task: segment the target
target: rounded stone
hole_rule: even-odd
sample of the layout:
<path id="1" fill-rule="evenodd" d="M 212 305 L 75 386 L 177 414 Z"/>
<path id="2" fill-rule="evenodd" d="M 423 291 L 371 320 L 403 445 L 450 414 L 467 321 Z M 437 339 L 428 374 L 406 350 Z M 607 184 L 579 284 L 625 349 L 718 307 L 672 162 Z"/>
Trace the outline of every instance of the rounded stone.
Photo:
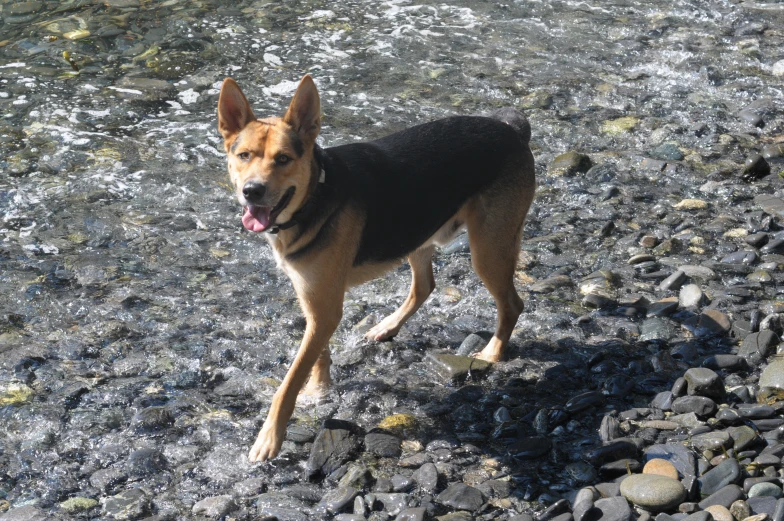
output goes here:
<path id="1" fill-rule="evenodd" d="M 729 508 L 730 512 L 734 519 L 740 521 L 750 516 L 751 516 L 751 509 L 745 501 L 741 499 L 733 502 Z"/>
<path id="2" fill-rule="evenodd" d="M 668 477 L 675 480 L 678 480 L 678 473 L 674 465 L 665 459 L 655 458 L 648 461 L 645 465 L 642 472 L 644 474 L 658 475 Z"/>
<path id="3" fill-rule="evenodd" d="M 704 510 L 710 513 L 713 517 L 714 521 L 735 521 L 729 509 L 721 505 L 712 505 L 705 508 Z"/>
<path id="4" fill-rule="evenodd" d="M 637 506 L 650 511 L 662 511 L 672 509 L 678 506 L 686 498 L 686 490 L 680 482 L 672 478 L 654 474 L 640 474 L 629 476 L 620 483 L 620 494 Z"/>
<path id="5" fill-rule="evenodd" d="M 766 482 L 762 482 L 754 485 L 749 489 L 748 496 L 749 498 L 753 497 L 764 496 L 777 498 L 781 498 L 783 494 L 782 492 L 782 488 L 778 486 L 773 483 Z"/>

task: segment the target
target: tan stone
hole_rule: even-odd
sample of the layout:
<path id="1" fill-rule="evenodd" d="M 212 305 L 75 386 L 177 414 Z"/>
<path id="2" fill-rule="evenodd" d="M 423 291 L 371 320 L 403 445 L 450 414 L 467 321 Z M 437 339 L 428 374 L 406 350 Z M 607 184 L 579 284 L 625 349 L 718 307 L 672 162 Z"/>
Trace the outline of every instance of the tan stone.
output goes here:
<path id="1" fill-rule="evenodd" d="M 678 480 L 678 472 L 672 463 L 664 459 L 656 458 L 657 459 L 652 459 L 647 462 L 643 469 L 643 474 L 653 474 L 667 477 Z"/>
<path id="2" fill-rule="evenodd" d="M 712 505 L 705 508 L 704 510 L 710 513 L 713 517 L 715 521 L 734 521 L 734 519 L 728 508 L 727 508 L 722 505 Z"/>

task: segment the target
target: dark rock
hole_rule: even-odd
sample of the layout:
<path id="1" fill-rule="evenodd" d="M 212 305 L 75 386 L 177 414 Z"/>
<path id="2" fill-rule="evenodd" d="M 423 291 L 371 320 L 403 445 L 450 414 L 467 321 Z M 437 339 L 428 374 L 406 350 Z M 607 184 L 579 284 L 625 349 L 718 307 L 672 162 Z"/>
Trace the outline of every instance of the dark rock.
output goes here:
<path id="1" fill-rule="evenodd" d="M 639 452 L 637 445 L 629 441 L 623 440 L 619 440 L 611 443 L 591 450 L 585 453 L 583 458 L 594 466 L 599 467 L 604 464 L 613 461 L 625 459 L 636 459 Z"/>
<path id="2" fill-rule="evenodd" d="M 453 483 L 436 497 L 437 502 L 446 506 L 461 510 L 465 510 L 473 512 L 478 511 L 484 502 L 481 492 L 477 489 L 461 483 Z"/>
<path id="3" fill-rule="evenodd" d="M 765 177 L 771 173 L 771 169 L 770 165 L 762 155 L 758 154 L 753 154 L 746 159 L 741 175 L 743 179 L 748 181 Z"/>
<path id="4" fill-rule="evenodd" d="M 537 521 L 550 521 L 559 516 L 570 511 L 570 506 L 569 501 L 564 499 L 560 499 L 548 507 L 537 517 Z"/>
<path id="5" fill-rule="evenodd" d="M 323 428 L 319 433 L 314 441 L 306 468 L 309 477 L 321 475 L 326 476 L 338 469 L 345 462 L 355 456 L 360 447 L 359 437 L 362 431 L 356 424 L 342 420 L 329 419 L 324 422 Z"/>
<path id="6" fill-rule="evenodd" d="M 131 428 L 138 433 L 142 434 L 159 432 L 164 430 L 173 424 L 174 419 L 169 408 L 156 406 L 143 409 L 136 413 L 132 419 L 131 424 Z"/>
<path id="7" fill-rule="evenodd" d="M 776 510 L 777 498 L 766 496 L 758 496 L 754 497 L 748 497 L 747 502 L 753 514 L 767 514 L 769 518 L 773 517 Z"/>
<path id="8" fill-rule="evenodd" d="M 687 382 L 688 387 L 687 389 L 688 395 L 693 395 L 704 396 L 721 401 L 725 398 L 726 394 L 722 380 L 716 372 L 707 368 L 692 368 L 687 370 L 684 376 Z"/>
<path id="9" fill-rule="evenodd" d="M 772 347 L 778 343 L 778 336 L 773 332 L 769 330 L 764 330 L 757 333 L 752 333 L 744 339 L 738 352 L 738 355 L 744 358 L 750 366 L 758 366 L 766 359 L 770 352 Z"/>
<path id="10" fill-rule="evenodd" d="M 745 359 L 738 355 L 726 354 L 718 354 L 707 357 L 703 362 L 701 366 L 715 370 L 744 370 L 746 367 Z"/>
<path id="11" fill-rule="evenodd" d="M 683 445 L 675 443 L 669 443 L 667 444 L 660 444 L 652 445 L 645 449 L 644 454 L 644 461 L 647 462 L 653 459 L 664 459 L 673 464 L 681 476 L 696 476 L 696 460 L 694 455 L 690 449 Z"/>
<path id="12" fill-rule="evenodd" d="M 606 398 L 603 393 L 596 391 L 590 391 L 574 397 L 567 401 L 564 408 L 568 412 L 573 414 L 592 407 L 596 407 L 604 405 Z"/>
<path id="13" fill-rule="evenodd" d="M 530 437 L 519 440 L 509 447 L 508 452 L 511 457 L 519 459 L 535 459 L 549 452 L 552 445 L 550 438 L 538 437 Z"/>
<path id="14" fill-rule="evenodd" d="M 432 463 L 424 463 L 414 475 L 414 478 L 422 490 L 426 492 L 432 492 L 436 489 L 438 482 L 438 471 L 436 466 Z"/>
<path id="15" fill-rule="evenodd" d="M 700 485 L 700 492 L 703 497 L 713 494 L 728 485 L 735 484 L 739 481 L 741 474 L 741 469 L 737 460 L 731 458 L 723 461 L 717 466 L 698 478 Z"/>
<path id="16" fill-rule="evenodd" d="M 712 505 L 721 505 L 728 508 L 736 501 L 740 499 L 744 499 L 745 495 L 742 488 L 735 484 L 731 484 L 720 489 L 704 499 L 698 504 L 701 509 L 704 509 Z"/>
<path id="17" fill-rule="evenodd" d="M 365 450 L 376 455 L 381 457 L 396 458 L 400 456 L 402 452 L 401 445 L 401 440 L 396 436 L 381 432 L 370 432 L 365 437 Z"/>
<path id="18" fill-rule="evenodd" d="M 717 406 L 715 402 L 709 398 L 702 396 L 684 396 L 673 401 L 672 406 L 672 411 L 679 414 L 683 414 L 691 412 L 695 413 L 698 416 L 704 417 L 711 416 L 716 412 Z"/>
<path id="19" fill-rule="evenodd" d="M 351 504 L 353 504 L 354 498 L 357 497 L 359 491 L 353 487 L 342 486 L 329 491 L 324 495 L 319 504 L 320 508 L 317 507 L 317 511 L 322 509 L 332 514 L 338 513 L 342 511 Z"/>

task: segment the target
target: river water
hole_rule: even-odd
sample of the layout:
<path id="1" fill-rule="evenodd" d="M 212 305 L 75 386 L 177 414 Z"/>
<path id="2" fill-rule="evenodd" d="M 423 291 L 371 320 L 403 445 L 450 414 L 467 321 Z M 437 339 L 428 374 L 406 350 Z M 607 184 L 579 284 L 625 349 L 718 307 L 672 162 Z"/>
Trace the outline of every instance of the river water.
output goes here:
<path id="1" fill-rule="evenodd" d="M 784 3 L 746 1 L 526 1 L 488 2 L 370 1 L 50 0 L 0 3 L 0 483 L 0 509 L 31 507 L 64 515 L 133 519 L 155 514 L 172 519 L 190 516 L 193 503 L 207 496 L 233 495 L 239 519 L 277 509 L 281 520 L 307 514 L 334 483 L 304 484 L 303 464 L 319 422 L 328 416 L 353 420 L 367 431 L 390 414 L 412 414 L 420 428 L 402 435 L 411 448 L 454 436 L 480 447 L 442 471 L 442 480 L 459 481 L 494 457 L 514 486 L 507 502 L 491 505 L 482 519 L 505 519 L 515 511 L 530 511 L 580 484 L 562 468 L 595 438 L 596 416 L 573 419 L 564 442 L 543 465 L 504 461 L 504 449 L 491 443 L 492 412 L 507 404 L 521 434 L 532 433 L 530 412 L 557 407 L 583 387 L 598 388 L 598 377 L 586 372 L 541 391 L 508 391 L 534 382 L 553 367 L 579 368 L 569 347 L 590 356 L 598 342 L 631 342 L 639 333 L 639 321 L 611 315 L 591 330 L 573 321 L 586 312 L 573 290 L 543 298 L 524 292 L 534 282 L 560 272 L 577 280 L 597 269 L 621 266 L 637 244 L 618 240 L 640 231 L 662 238 L 726 214 L 737 219 L 756 192 L 747 185 L 717 182 L 739 171 L 747 157 L 781 141 Z M 223 77 L 236 78 L 259 116 L 282 114 L 302 74 L 312 73 L 322 96 L 324 146 L 372 138 L 446 115 L 475 113 L 511 105 L 525 111 L 531 120 L 540 191 L 529 221 L 518 280 L 528 307 L 517 326 L 515 359 L 463 395 L 431 376 L 422 360 L 428 349 L 455 349 L 469 333 L 493 329 L 493 302 L 471 271 L 466 246 L 459 241 L 436 257 L 437 291 L 394 342 L 371 346 L 360 339 L 368 324 L 395 308 L 408 291 L 407 267 L 348 293 L 342 326 L 334 339 L 336 392 L 321 402 L 300 408 L 295 418 L 304 439 L 288 441 L 278 463 L 251 466 L 244 458 L 305 326 L 287 279 L 276 269 L 264 240 L 243 230 L 225 170 L 225 157 L 216 127 L 216 104 Z M 575 149 L 608 168 L 584 178 L 556 175 L 549 166 L 557 155 Z M 656 204 L 698 195 L 711 200 L 711 211 L 668 223 Z M 734 245 L 709 241 L 677 259 L 692 262 L 732 251 Z M 132 488 L 145 491 L 128 516 L 105 500 Z M 364 456 L 377 479 L 409 470 Z M 60 504 L 73 496 L 103 502 L 69 514 Z M 629 350 L 619 349 L 617 371 L 624 373 Z M 258 499 L 261 490 L 284 491 L 274 500 Z M 699 190 L 707 178 L 719 184 L 707 195 Z M 625 278 L 628 292 L 650 290 Z M 417 491 L 406 500 L 433 505 Z M 618 237 L 598 232 L 609 221 Z"/>

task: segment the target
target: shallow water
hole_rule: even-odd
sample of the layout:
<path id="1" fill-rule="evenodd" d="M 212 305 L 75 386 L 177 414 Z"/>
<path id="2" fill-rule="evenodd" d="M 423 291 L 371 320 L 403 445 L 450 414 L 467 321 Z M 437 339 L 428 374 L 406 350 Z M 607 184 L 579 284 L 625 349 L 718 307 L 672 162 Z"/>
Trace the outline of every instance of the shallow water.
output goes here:
<path id="1" fill-rule="evenodd" d="M 656 203 L 699 195 L 707 173 L 739 170 L 746 156 L 781 138 L 782 80 L 773 65 L 784 58 L 784 4 L 755 2 L 431 2 L 239 2 L 155 0 L 0 2 L 0 306 L 0 389 L 3 393 L 0 495 L 14 506 L 35 505 L 48 510 L 72 495 L 98 498 L 118 493 L 125 485 L 98 486 L 89 479 L 98 469 L 125 468 L 123 482 L 150 487 L 154 512 L 182 515 L 202 496 L 221 494 L 248 476 L 263 476 L 272 487 L 299 481 L 308 446 L 287 442 L 279 464 L 251 467 L 243 458 L 305 326 L 286 277 L 276 269 L 263 238 L 244 231 L 229 185 L 214 113 L 221 80 L 228 75 L 238 80 L 258 116 L 282 114 L 300 77 L 309 71 L 319 87 L 324 115 L 321 143 L 326 146 L 374 137 L 450 114 L 474 114 L 510 104 L 526 111 L 531 121 L 541 191 L 526 229 L 520 290 L 566 266 L 575 278 L 626 259 L 635 244 L 615 240 L 638 230 L 663 235 L 690 227 L 656 222 Z M 457 347 L 469 332 L 493 329 L 495 306 L 473 272 L 463 249 L 436 258 L 437 291 L 395 342 L 371 346 L 359 340 L 368 316 L 381 317 L 399 303 L 408 291 L 408 267 L 348 293 L 341 328 L 334 338 L 336 390 L 332 399 L 298 411 L 297 421 L 311 429 L 329 416 L 352 418 L 367 430 L 391 413 L 410 412 L 422 419 L 423 444 L 482 422 L 478 411 L 446 418 L 426 406 L 449 406 L 453 388 L 432 382 L 421 360 L 427 349 Z M 584 312 L 572 298 L 528 297 L 514 345 L 536 340 L 565 341 L 589 356 L 599 340 L 634 340 L 637 321 L 601 316 L 595 329 L 574 326 L 573 319 Z M 524 353 L 484 386 L 485 413 L 496 409 L 505 379 L 534 380 L 572 355 L 545 348 Z M 612 167 L 610 174 L 593 178 L 545 176 L 547 166 L 559 153 L 577 149 Z M 740 219 L 736 207 L 756 195 L 747 185 L 716 186 L 710 214 L 697 215 L 692 226 L 724 213 Z M 557 407 L 584 382 L 578 378 L 554 395 L 513 396 L 519 418 L 540 407 Z M 674 141 L 686 156 L 673 170 L 645 170 L 644 160 L 656 146 Z M 535 488 L 552 493 L 575 484 L 558 472 L 582 442 L 573 438 L 550 464 L 550 480 Z M 163 404 L 171 409 L 172 423 L 151 433 L 131 423 L 136 412 Z M 165 455 L 167 463 L 159 472 L 137 471 L 127 462 L 131 451 L 151 447 Z M 611 186 L 624 186 L 624 195 L 611 204 L 596 205 L 596 194 Z M 520 498 L 537 473 L 524 465 L 508 469 L 521 483 Z M 584 417 L 575 437 L 595 435 L 595 419 Z M 621 233 L 609 240 L 594 232 L 611 220 Z M 750 107 L 766 120 L 761 129 L 739 114 Z M 618 131 L 608 123 L 629 115 L 628 129 Z M 720 255 L 726 245 L 694 255 Z"/>

